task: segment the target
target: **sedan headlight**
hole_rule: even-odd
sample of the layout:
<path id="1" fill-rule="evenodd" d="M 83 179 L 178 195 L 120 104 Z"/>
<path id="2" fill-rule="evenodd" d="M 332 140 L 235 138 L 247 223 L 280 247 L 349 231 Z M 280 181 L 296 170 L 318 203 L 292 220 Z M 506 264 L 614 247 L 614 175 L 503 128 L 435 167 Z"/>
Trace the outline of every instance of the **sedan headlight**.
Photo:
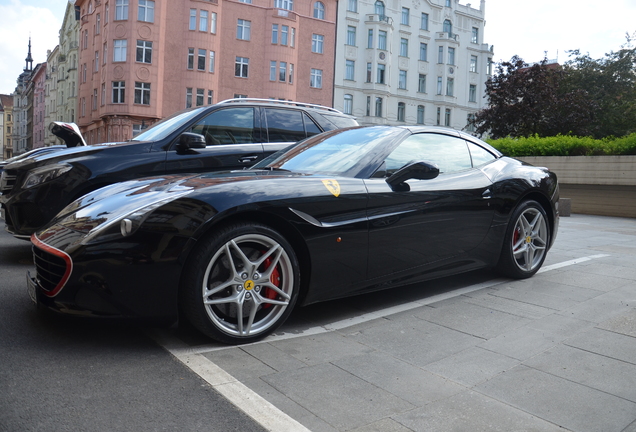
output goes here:
<path id="1" fill-rule="evenodd" d="M 57 164 L 44 166 L 30 170 L 23 183 L 22 187 L 27 189 L 52 180 L 71 170 L 73 166 L 66 163 L 59 163 Z"/>

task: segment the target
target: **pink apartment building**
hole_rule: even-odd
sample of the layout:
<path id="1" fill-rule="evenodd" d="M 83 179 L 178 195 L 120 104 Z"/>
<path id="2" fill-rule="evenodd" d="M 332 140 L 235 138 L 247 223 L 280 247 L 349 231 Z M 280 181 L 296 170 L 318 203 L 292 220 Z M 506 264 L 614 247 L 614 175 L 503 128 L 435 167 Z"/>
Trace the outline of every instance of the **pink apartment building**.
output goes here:
<path id="1" fill-rule="evenodd" d="M 89 144 L 129 139 L 142 128 L 187 107 L 210 104 L 234 97 L 275 98 L 332 106 L 337 5 L 335 0 L 184 0 L 76 0 L 75 5 L 80 8 L 78 123 Z"/>
<path id="2" fill-rule="evenodd" d="M 45 124 L 46 108 L 45 95 L 46 97 L 46 76 L 47 66 L 45 62 L 37 65 L 31 77 L 30 87 L 32 85 L 32 127 L 32 149 L 39 148 L 44 146 L 45 130 L 48 125 Z"/>

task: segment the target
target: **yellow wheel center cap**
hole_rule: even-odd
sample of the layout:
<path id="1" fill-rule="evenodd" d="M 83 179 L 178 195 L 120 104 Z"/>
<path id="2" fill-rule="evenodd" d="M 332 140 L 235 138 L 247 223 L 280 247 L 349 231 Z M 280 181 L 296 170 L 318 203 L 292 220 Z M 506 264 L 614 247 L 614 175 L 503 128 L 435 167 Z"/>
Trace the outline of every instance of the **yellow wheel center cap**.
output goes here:
<path id="1" fill-rule="evenodd" d="M 251 280 L 246 280 L 244 284 L 244 288 L 249 291 L 253 289 L 255 285 L 253 281 Z"/>
<path id="2" fill-rule="evenodd" d="M 533 242 L 532 241 L 532 238 L 529 236 L 526 237 L 526 242 L 529 243 Z"/>

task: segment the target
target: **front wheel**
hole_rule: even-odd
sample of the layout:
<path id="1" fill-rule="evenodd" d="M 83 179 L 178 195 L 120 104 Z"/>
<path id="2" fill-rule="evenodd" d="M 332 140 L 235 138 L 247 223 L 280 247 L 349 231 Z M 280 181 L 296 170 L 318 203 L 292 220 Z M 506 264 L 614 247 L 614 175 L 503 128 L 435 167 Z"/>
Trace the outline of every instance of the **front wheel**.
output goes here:
<path id="1" fill-rule="evenodd" d="M 181 288 L 181 306 L 189 321 L 206 335 L 223 343 L 249 343 L 263 338 L 272 332 L 284 322 L 291 312 L 298 296 L 299 286 L 299 266 L 292 247 L 279 233 L 264 225 L 246 223 L 225 227 L 206 240 L 193 251 L 184 271 Z"/>
<path id="2" fill-rule="evenodd" d="M 549 241 L 549 228 L 545 211 L 539 203 L 531 199 L 520 204 L 513 213 L 505 235 L 504 242 L 497 268 L 502 273 L 510 277 L 518 279 L 528 278 L 534 275 L 541 267 L 546 257 Z"/>

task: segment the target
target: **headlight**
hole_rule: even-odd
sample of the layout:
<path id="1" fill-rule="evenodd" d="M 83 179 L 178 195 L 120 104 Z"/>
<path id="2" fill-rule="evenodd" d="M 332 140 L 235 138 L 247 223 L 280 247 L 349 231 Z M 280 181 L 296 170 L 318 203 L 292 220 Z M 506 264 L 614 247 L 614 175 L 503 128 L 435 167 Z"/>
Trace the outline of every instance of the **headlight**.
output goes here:
<path id="1" fill-rule="evenodd" d="M 53 165 L 36 168 L 30 171 L 29 172 L 22 186 L 24 188 L 30 188 L 52 180 L 71 170 L 73 166 L 66 163 L 58 163 Z"/>

